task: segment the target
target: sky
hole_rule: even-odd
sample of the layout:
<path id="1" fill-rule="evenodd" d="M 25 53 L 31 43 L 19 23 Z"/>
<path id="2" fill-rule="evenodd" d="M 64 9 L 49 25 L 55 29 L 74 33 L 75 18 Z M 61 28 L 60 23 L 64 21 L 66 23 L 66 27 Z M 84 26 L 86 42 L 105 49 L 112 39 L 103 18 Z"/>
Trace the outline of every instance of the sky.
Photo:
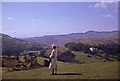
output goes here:
<path id="1" fill-rule="evenodd" d="M 111 31 L 118 30 L 118 3 L 116 2 L 2 2 L 2 33 L 9 35 L 13 37 L 21 38 L 34 37 L 42 36 L 47 35 L 56 35 L 74 33 L 82 33 L 86 32 L 90 30 L 97 31 Z"/>

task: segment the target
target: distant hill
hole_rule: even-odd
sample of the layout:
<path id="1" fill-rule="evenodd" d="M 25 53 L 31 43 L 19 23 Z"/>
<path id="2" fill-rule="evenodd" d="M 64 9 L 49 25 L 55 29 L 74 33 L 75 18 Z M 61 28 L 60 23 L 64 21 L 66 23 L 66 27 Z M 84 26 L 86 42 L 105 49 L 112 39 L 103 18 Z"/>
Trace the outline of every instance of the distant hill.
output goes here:
<path id="1" fill-rule="evenodd" d="M 54 35 L 46 36 L 38 37 L 34 37 L 23 39 L 27 41 L 40 43 L 49 45 L 55 43 L 55 44 L 58 43 L 71 40 L 76 39 L 81 39 L 96 38 L 108 38 L 112 36 L 116 36 L 118 33 L 118 31 L 113 31 L 109 32 L 105 31 L 103 32 L 91 31 L 87 31 L 89 32 L 81 33 L 74 33 L 63 35 Z"/>
<path id="2" fill-rule="evenodd" d="M 17 52 L 18 53 L 21 52 L 25 50 L 36 50 L 44 48 L 43 47 L 43 46 L 37 43 L 34 43 L 28 42 L 24 40 L 19 39 L 11 37 L 5 34 L 1 34 L 0 35 L 2 35 L 2 54 L 5 55 L 6 55 L 6 51 L 8 51 L 8 50 L 12 52 L 14 56 Z"/>
<path id="3" fill-rule="evenodd" d="M 118 39 L 114 38 L 108 39 L 110 38 L 88 38 L 84 39 L 74 39 L 60 42 L 56 43 L 54 43 L 58 46 L 63 48 L 66 43 L 71 42 L 80 42 L 88 44 L 100 44 L 98 43 L 103 44 L 109 44 L 115 42 L 113 43 L 118 43 Z"/>

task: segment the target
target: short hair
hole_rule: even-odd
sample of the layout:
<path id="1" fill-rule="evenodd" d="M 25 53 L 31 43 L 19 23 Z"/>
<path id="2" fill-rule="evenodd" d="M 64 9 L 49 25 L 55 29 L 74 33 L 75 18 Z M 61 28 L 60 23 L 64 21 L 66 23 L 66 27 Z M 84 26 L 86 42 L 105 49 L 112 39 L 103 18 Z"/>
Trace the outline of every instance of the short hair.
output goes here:
<path id="1" fill-rule="evenodd" d="M 56 49 L 56 46 L 53 46 L 53 49 Z"/>

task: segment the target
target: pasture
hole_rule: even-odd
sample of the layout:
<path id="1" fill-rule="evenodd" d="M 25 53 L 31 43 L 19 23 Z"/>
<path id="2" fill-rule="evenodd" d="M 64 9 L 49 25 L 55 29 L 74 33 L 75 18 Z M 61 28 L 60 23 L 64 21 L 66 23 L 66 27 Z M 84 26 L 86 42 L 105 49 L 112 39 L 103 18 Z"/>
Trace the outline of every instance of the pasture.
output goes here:
<path id="1" fill-rule="evenodd" d="M 44 67 L 36 69 L 28 70 L 19 71 L 7 72 L 6 71 L 7 68 L 2 67 L 3 71 L 2 78 L 5 79 L 118 79 L 118 61 L 108 62 L 99 62 L 93 63 L 81 64 L 67 63 L 58 61 L 58 74 L 56 75 L 51 75 L 51 70 L 47 68 L 49 67 Z M 39 62 L 39 63 L 43 63 L 43 61 L 45 58 L 40 57 L 38 58 L 37 58 Z"/>

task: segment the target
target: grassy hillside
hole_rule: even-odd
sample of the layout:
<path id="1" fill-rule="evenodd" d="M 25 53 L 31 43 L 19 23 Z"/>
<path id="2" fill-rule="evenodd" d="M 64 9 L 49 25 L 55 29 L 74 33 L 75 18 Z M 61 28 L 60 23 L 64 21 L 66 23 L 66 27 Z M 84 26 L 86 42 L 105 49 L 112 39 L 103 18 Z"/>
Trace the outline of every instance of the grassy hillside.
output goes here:
<path id="1" fill-rule="evenodd" d="M 117 61 L 111 62 L 101 62 L 97 63 L 81 64 L 77 64 L 69 63 L 59 62 L 58 60 L 58 75 L 50 75 L 51 71 L 52 70 L 47 69 L 49 68 L 47 67 L 31 70 L 21 71 L 5 72 L 5 68 L 3 68 L 3 79 L 117 79 L 118 77 L 118 63 Z M 42 64 L 44 58 L 40 57 L 38 59 L 40 64 L 41 62 Z"/>
<path id="2" fill-rule="evenodd" d="M 2 55 L 7 55 L 7 53 L 8 51 L 12 53 L 14 55 L 20 53 L 18 52 L 23 52 L 25 50 L 38 50 L 43 49 L 44 45 L 36 43 L 29 42 L 19 39 L 11 37 L 7 35 L 3 34 L 0 34 L 1 35 L 2 35 Z M 10 53 L 9 52 L 9 54 L 10 54 Z"/>
<path id="3" fill-rule="evenodd" d="M 78 52 L 72 51 L 72 53 L 76 55 L 75 58 L 77 60 L 81 62 L 88 63 L 93 63 L 100 62 L 104 62 L 105 59 L 103 59 L 93 55 L 82 53 L 84 52 Z M 91 57 L 88 57 L 89 56 Z"/>

